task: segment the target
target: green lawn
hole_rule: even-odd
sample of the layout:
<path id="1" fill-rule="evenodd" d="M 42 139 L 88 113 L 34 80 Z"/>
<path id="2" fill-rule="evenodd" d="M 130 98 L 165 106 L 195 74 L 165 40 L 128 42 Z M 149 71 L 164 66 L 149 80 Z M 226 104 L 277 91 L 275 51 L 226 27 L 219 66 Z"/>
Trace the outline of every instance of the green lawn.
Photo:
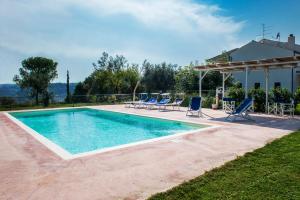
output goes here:
<path id="1" fill-rule="evenodd" d="M 155 195 L 150 198 L 151 200 L 170 199 L 189 199 L 193 200 L 204 199 L 251 199 L 255 200 L 260 199 L 278 199 L 282 200 L 295 199 L 300 199 L 300 130 L 273 142 L 264 147 L 228 163 L 220 167 L 205 173 L 205 174 L 182 184 L 164 193 L 160 193 Z"/>

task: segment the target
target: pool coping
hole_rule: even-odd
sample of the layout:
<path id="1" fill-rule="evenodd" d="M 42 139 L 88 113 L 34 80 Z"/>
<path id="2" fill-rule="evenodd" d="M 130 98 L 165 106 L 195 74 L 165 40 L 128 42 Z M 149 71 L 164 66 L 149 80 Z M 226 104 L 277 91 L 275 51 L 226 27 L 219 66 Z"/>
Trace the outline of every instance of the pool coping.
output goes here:
<path id="1" fill-rule="evenodd" d="M 51 151 L 53 152 L 61 158 L 65 160 L 70 160 L 87 156 L 91 156 L 94 155 L 122 149 L 140 145 L 145 144 L 152 143 L 164 140 L 170 140 L 174 138 L 177 138 L 181 136 L 199 133 L 205 131 L 221 127 L 221 125 L 215 125 L 208 123 L 203 122 L 199 123 L 192 122 L 185 120 L 172 119 L 165 117 L 157 117 L 149 116 L 144 114 L 140 114 L 128 112 L 108 110 L 89 106 L 84 106 L 80 107 L 71 107 L 57 108 L 35 109 L 26 110 L 10 111 L 6 111 L 2 113 L 7 117 L 16 124 L 45 146 Z M 106 111 L 119 113 L 139 116 L 166 120 L 198 125 L 207 125 L 208 127 L 203 128 L 170 135 L 156 138 L 139 141 L 107 148 L 90 151 L 82 153 L 72 154 L 63 148 L 53 142 L 28 126 L 10 114 L 8 113 L 19 112 L 27 112 L 49 110 L 55 110 L 74 109 L 78 109 L 82 109 L 86 108 L 90 109 Z"/>

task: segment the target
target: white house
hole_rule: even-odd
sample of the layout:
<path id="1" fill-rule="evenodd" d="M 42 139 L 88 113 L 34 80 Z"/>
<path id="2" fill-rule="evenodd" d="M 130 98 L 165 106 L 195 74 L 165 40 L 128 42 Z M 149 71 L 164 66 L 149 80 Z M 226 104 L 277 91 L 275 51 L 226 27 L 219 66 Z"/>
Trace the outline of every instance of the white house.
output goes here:
<path id="1" fill-rule="evenodd" d="M 282 42 L 265 39 L 258 42 L 256 41 L 252 41 L 245 45 L 239 48 L 226 52 L 227 59 L 232 62 L 239 61 L 246 61 L 266 59 L 281 57 L 296 56 L 300 55 L 300 45 L 295 43 L 295 36 L 292 34 L 290 34 L 287 42 Z M 288 89 L 293 92 L 300 86 L 300 68 L 299 66 L 295 68 L 278 69 L 270 70 L 269 88 L 280 86 Z M 262 87 L 265 85 L 264 78 L 264 71 L 251 71 L 248 75 L 248 88 L 257 87 Z M 245 86 L 245 72 L 232 73 L 232 76 L 244 86 Z M 219 62 L 224 56 L 220 55 L 213 58 L 209 59 L 210 62 Z"/>

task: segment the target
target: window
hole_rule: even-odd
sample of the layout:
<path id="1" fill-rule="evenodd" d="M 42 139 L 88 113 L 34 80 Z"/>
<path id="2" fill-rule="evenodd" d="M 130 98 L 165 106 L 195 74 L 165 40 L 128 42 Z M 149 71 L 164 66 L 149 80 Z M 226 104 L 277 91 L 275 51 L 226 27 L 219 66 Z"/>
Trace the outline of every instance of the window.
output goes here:
<path id="1" fill-rule="evenodd" d="M 275 82 L 274 84 L 274 88 L 280 88 L 281 86 L 281 82 Z"/>
<path id="2" fill-rule="evenodd" d="M 260 83 L 258 82 L 257 81 L 254 85 L 255 90 L 256 89 L 259 89 L 260 87 Z"/>

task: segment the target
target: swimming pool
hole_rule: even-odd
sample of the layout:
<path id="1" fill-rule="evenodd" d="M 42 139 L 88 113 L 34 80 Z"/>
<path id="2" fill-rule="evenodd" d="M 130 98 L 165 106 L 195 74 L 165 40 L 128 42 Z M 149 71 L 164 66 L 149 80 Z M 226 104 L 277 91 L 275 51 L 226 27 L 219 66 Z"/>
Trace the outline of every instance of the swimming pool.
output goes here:
<path id="1" fill-rule="evenodd" d="M 62 109 L 37 111 L 15 112 L 10 112 L 9 114 L 19 121 L 26 125 L 31 130 L 49 141 L 65 151 L 66 154 L 75 155 L 98 150 L 102 150 L 110 148 L 168 136 L 180 133 L 198 130 L 207 127 L 206 125 L 201 125 L 148 117 L 102 110 L 86 108 L 76 108 L 74 109 Z"/>

